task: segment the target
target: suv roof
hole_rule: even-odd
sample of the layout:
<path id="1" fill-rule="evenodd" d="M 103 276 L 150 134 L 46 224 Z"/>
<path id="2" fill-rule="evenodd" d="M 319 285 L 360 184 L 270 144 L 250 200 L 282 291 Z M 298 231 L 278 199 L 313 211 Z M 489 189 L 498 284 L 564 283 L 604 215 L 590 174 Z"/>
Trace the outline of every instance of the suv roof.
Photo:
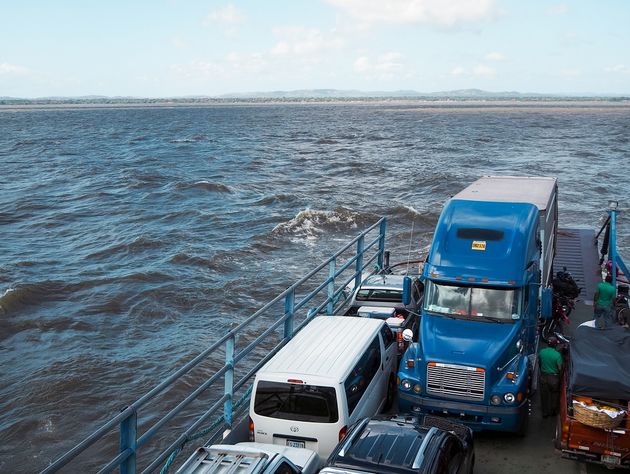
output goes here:
<path id="1" fill-rule="evenodd" d="M 436 457 L 436 452 L 442 445 L 444 439 L 455 435 L 466 443 L 471 435 L 468 428 L 441 418 L 430 416 L 395 416 L 376 417 L 372 419 L 366 418 L 357 423 L 343 442 L 339 444 L 328 460 L 327 466 L 383 473 L 410 473 L 425 472 Z"/>
<path id="2" fill-rule="evenodd" d="M 380 275 L 372 275 L 368 277 L 361 283 L 360 288 L 364 289 L 367 288 L 385 288 L 398 289 L 402 291 L 404 275 L 392 274 L 384 274 Z"/>

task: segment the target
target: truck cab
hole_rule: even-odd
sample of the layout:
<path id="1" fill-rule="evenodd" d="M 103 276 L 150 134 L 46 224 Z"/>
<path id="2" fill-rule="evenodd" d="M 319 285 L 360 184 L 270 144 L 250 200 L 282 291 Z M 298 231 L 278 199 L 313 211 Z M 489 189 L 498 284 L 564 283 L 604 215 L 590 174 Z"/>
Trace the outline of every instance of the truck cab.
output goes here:
<path id="1" fill-rule="evenodd" d="M 553 257 L 553 252 L 545 253 L 546 247 L 555 245 L 541 228 L 547 207 L 521 200 L 514 202 L 505 199 L 463 199 L 456 196 L 446 204 L 439 220 L 424 271 L 425 290 L 418 342 L 410 344 L 402 358 L 399 373 L 399 404 L 401 411 L 444 415 L 465 423 L 475 430 L 492 430 L 524 433 L 527 427 L 530 395 L 537 365 L 538 327 L 543 288 L 549 279 L 542 276 L 551 274 L 551 263 L 545 259 Z M 548 198 L 555 200 L 555 180 L 551 183 L 544 181 L 545 186 L 552 185 L 553 195 Z M 555 233 L 555 221 L 550 229 Z"/>

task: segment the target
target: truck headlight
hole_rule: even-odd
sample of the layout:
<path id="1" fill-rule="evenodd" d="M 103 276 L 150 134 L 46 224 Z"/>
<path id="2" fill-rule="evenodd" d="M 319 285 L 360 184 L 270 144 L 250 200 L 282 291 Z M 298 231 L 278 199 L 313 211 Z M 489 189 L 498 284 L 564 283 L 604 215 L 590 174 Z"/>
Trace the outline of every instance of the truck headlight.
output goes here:
<path id="1" fill-rule="evenodd" d="M 509 393 L 509 392 L 505 394 L 503 398 L 504 398 L 505 402 L 510 404 L 514 402 L 516 397 L 515 396 L 513 393 Z"/>
<path id="2" fill-rule="evenodd" d="M 499 405 L 501 402 L 501 397 L 498 395 L 492 395 L 490 399 L 491 404 L 495 405 Z"/>
<path id="3" fill-rule="evenodd" d="M 401 388 L 404 390 L 410 390 L 412 385 L 411 384 L 409 380 L 404 379 L 401 383 Z"/>
<path id="4" fill-rule="evenodd" d="M 415 384 L 413 387 L 413 391 L 416 393 L 420 393 L 421 391 L 421 385 L 419 384 Z"/>

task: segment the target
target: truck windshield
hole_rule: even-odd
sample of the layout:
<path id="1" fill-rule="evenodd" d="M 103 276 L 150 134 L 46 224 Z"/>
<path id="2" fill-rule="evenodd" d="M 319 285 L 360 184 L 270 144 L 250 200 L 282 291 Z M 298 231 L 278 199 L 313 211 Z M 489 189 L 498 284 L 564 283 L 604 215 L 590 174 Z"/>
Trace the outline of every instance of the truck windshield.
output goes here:
<path id="1" fill-rule="evenodd" d="M 462 286 L 438 283 L 434 281 L 427 281 L 425 292 L 424 309 L 429 312 L 456 316 L 469 319 L 511 322 L 520 318 L 519 311 L 519 302 L 520 290 L 495 287 L 484 287 Z"/>

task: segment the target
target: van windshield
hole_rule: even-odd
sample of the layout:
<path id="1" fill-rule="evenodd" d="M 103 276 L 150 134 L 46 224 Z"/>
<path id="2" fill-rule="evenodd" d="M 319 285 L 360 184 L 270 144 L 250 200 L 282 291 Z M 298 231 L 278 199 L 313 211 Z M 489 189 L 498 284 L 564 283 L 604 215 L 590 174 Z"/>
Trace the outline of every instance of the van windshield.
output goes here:
<path id="1" fill-rule="evenodd" d="M 520 290 L 511 288 L 462 286 L 438 283 L 434 281 L 428 281 L 426 287 L 425 292 L 424 309 L 429 312 L 449 315 L 468 319 L 504 322 L 511 322 L 520 319 L 519 305 Z"/>
<path id="2" fill-rule="evenodd" d="M 256 387 L 254 410 L 256 414 L 274 418 L 324 423 L 334 423 L 338 421 L 338 412 L 335 388 L 328 387 L 265 381 L 260 381 Z"/>

